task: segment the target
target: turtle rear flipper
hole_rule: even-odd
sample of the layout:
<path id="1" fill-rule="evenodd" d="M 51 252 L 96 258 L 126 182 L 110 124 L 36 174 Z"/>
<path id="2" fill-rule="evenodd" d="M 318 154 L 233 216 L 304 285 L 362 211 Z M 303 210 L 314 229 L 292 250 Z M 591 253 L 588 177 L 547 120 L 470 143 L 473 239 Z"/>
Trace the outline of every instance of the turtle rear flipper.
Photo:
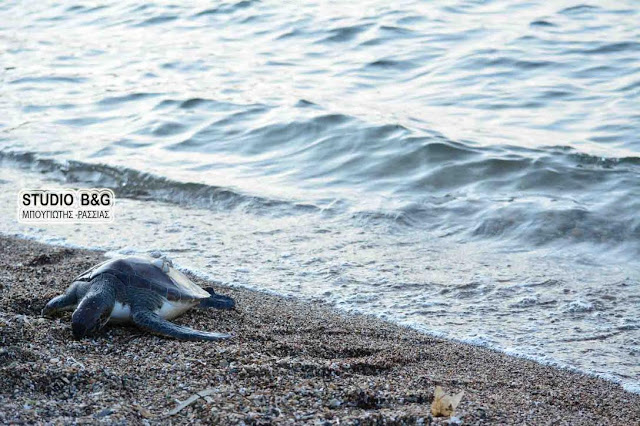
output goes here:
<path id="1" fill-rule="evenodd" d="M 235 303 L 234 299 L 228 296 L 220 295 L 216 293 L 211 287 L 203 289 L 210 293 L 210 297 L 206 299 L 202 299 L 200 302 L 199 307 L 204 308 L 213 308 L 226 310 L 230 310 L 235 308 Z"/>
<path id="2" fill-rule="evenodd" d="M 199 340 L 212 341 L 228 339 L 233 336 L 229 334 L 208 332 L 191 329 L 191 328 L 175 324 L 162 318 L 154 312 L 144 309 L 139 309 L 132 313 L 132 321 L 139 327 L 153 333 L 164 336 L 184 340 Z"/>

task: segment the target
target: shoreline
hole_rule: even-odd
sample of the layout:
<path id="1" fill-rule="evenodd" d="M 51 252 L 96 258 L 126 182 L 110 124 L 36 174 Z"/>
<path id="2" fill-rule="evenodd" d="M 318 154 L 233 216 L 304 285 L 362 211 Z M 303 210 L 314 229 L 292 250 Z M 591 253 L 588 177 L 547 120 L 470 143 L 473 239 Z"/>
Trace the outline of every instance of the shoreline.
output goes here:
<path id="1" fill-rule="evenodd" d="M 155 423 L 273 423 L 412 424 L 445 423 L 448 419 L 429 415 L 435 385 L 442 386 L 447 393 L 466 392 L 455 415 L 465 424 L 525 423 L 534 424 L 632 424 L 640 421 L 640 397 L 605 379 L 539 363 L 483 347 L 439 338 L 368 316 L 345 314 L 323 305 L 235 287 L 221 287 L 191 275 L 200 286 L 210 286 L 237 299 L 238 311 L 232 312 L 193 309 L 175 321 L 202 330 L 232 332 L 237 336 L 229 342 L 183 342 L 156 337 L 132 327 L 110 327 L 96 339 L 72 340 L 69 312 L 52 320 L 39 317 L 41 308 L 51 297 L 62 292 L 76 275 L 101 260 L 103 252 L 55 246 L 0 235 L 0 375 L 8 385 L 0 391 L 0 423 L 130 422 L 134 424 Z"/>
<path id="2" fill-rule="evenodd" d="M 337 315 L 364 317 L 381 321 L 437 339 L 481 348 L 493 351 L 512 357 L 534 362 L 546 366 L 604 380 L 619 385 L 627 392 L 640 395 L 640 384 L 627 385 L 623 380 L 617 379 L 611 375 L 602 374 L 585 370 L 554 360 L 550 360 L 520 352 L 504 350 L 491 344 L 475 342 L 467 339 L 450 336 L 442 332 L 431 331 L 394 321 L 394 319 L 382 318 L 374 314 L 353 310 L 336 308 L 333 304 L 328 304 L 318 297 L 300 297 L 278 293 L 274 290 L 257 288 L 252 286 L 243 286 L 229 285 L 213 278 L 206 273 L 177 265 L 180 270 L 201 284 L 223 288 L 234 288 L 299 302 L 305 304 L 318 304 L 331 310 Z M 20 234 L 4 234 L 0 232 L 0 238 L 13 239 L 48 246 L 62 250 L 68 249 L 100 253 L 104 256 L 103 260 L 109 259 L 115 256 L 123 256 L 124 254 L 97 247 L 92 247 L 66 243 L 54 243 L 42 241 L 36 237 Z"/>

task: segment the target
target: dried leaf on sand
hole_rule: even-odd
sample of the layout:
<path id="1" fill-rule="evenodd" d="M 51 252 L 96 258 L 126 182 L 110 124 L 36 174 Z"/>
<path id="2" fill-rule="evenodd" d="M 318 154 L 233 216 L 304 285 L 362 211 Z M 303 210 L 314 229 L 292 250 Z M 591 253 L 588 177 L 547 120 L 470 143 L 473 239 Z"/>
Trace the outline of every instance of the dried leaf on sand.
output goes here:
<path id="1" fill-rule="evenodd" d="M 178 405 L 177 407 L 170 411 L 165 415 L 172 416 L 176 414 L 196 401 L 201 398 L 206 398 L 206 397 L 215 393 L 215 389 L 205 389 L 193 395 L 183 402 Z"/>
<path id="2" fill-rule="evenodd" d="M 463 390 L 454 396 L 446 394 L 440 386 L 436 386 L 434 394 L 434 398 L 431 407 L 432 416 L 433 415 L 437 417 L 444 416 L 452 416 L 460 402 L 464 394 Z"/>

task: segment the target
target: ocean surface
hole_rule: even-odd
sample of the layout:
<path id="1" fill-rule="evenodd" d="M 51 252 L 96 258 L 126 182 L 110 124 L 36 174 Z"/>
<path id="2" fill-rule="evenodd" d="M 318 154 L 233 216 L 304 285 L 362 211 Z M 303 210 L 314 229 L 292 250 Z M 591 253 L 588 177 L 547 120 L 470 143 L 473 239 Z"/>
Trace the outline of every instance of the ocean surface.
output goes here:
<path id="1" fill-rule="evenodd" d="M 633 1 L 367 1 L 355 3 L 332 1 L 194 1 L 32 2 L 11 0 L 0 3 L 0 232 L 63 245 L 101 248 L 118 254 L 163 251 L 178 265 L 222 283 L 326 302 L 345 310 L 372 314 L 428 332 L 603 376 L 640 393 L 640 39 L 640 3 Z M 107 187 L 117 192 L 116 220 L 114 224 L 27 226 L 16 222 L 16 198 L 20 188 Z"/>

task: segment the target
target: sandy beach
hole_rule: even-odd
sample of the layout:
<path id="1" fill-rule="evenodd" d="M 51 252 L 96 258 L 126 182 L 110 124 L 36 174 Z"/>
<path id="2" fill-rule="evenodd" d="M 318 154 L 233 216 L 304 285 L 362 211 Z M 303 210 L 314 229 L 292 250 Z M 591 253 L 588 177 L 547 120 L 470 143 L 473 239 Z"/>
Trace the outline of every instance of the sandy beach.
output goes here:
<path id="1" fill-rule="evenodd" d="M 465 392 L 455 417 L 464 424 L 638 424 L 640 420 L 640 395 L 625 392 L 620 386 L 597 378 L 557 369 L 482 348 L 433 338 L 371 317 L 343 315 L 320 303 L 312 304 L 241 289 L 226 288 L 212 283 L 218 292 L 235 297 L 238 307 L 235 312 L 193 309 L 175 321 L 198 329 L 234 333 L 235 339 L 223 342 L 185 342 L 156 337 L 132 327 L 108 327 L 101 336 L 76 342 L 71 336 L 70 312 L 52 320 L 40 317 L 40 310 L 50 298 L 62 292 L 76 275 L 104 258 L 101 252 L 68 249 L 0 236 L 0 424 L 68 423 L 149 424 L 356 424 L 440 424 L 450 421 L 445 417 L 434 417 L 429 413 L 435 387 L 439 385 L 448 393 Z M 200 285 L 210 285 L 194 277 Z"/>

